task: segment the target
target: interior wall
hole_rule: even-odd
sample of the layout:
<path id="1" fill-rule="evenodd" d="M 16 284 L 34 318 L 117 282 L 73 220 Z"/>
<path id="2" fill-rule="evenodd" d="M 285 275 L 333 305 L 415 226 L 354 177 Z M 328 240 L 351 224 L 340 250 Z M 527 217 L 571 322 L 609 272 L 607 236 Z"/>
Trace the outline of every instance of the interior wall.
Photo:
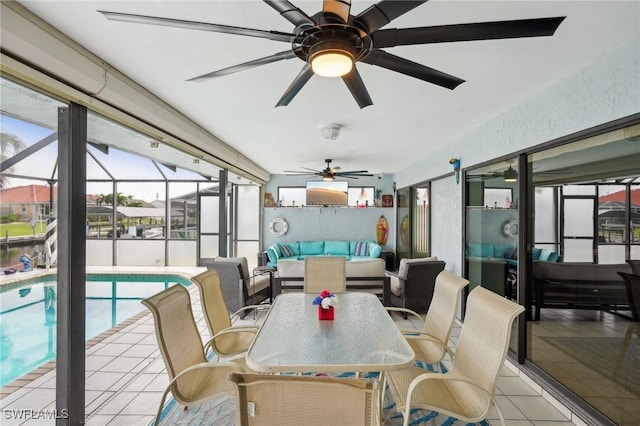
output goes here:
<path id="1" fill-rule="evenodd" d="M 489 120 L 470 132 L 449 143 L 443 148 L 425 157 L 395 174 L 394 178 L 399 188 L 419 183 L 451 172 L 450 157 L 460 158 L 463 169 L 586 129 L 640 112 L 640 36 L 637 36 L 571 75 Z M 454 178 L 450 177 L 432 182 L 432 253 L 447 262 L 447 269 L 461 274 L 462 244 L 462 193 Z"/>
<path id="2" fill-rule="evenodd" d="M 446 270 L 461 276 L 462 272 L 461 258 L 462 224 L 462 198 L 463 182 L 458 184 L 453 176 L 442 178 L 431 182 L 431 254 L 446 262 Z"/>
<path id="3" fill-rule="evenodd" d="M 552 85 L 478 126 L 474 130 L 451 141 L 443 148 L 432 153 L 393 175 L 399 188 L 411 185 L 451 172 L 450 157 L 460 158 L 463 169 L 586 129 L 640 112 L 640 36 L 636 36 L 616 49 L 609 52 L 585 67 Z"/>
<path id="4" fill-rule="evenodd" d="M 282 208 L 266 207 L 263 211 L 263 249 L 277 242 L 287 242 L 321 240 L 357 240 L 376 241 L 376 225 L 380 216 L 384 215 L 388 223 L 389 237 L 383 249 L 392 250 L 395 245 L 395 209 L 391 208 L 371 207 L 367 208 L 343 207 L 286 207 Z M 376 175 L 372 177 L 362 177 L 356 180 L 349 180 L 349 186 L 373 186 L 382 190 L 382 194 L 393 194 L 393 177 L 389 175 Z M 305 186 L 308 176 L 296 176 L 272 175 L 272 179 L 265 185 L 265 192 L 269 192 L 276 196 L 279 186 Z M 270 232 L 269 227 L 271 220 L 276 217 L 282 217 L 288 222 L 288 232 L 283 237 L 276 237 Z"/>

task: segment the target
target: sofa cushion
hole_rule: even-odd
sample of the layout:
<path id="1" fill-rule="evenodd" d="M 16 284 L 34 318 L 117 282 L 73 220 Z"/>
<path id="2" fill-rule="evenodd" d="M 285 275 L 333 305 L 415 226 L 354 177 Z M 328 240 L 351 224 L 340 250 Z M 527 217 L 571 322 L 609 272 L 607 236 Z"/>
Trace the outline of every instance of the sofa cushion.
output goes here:
<path id="1" fill-rule="evenodd" d="M 390 279 L 390 291 L 395 295 L 399 297 L 403 297 L 404 287 L 404 281 L 395 276 L 391 276 Z"/>
<path id="2" fill-rule="evenodd" d="M 324 241 L 313 241 L 309 242 L 300 242 L 300 255 L 320 255 L 324 254 Z"/>
<path id="3" fill-rule="evenodd" d="M 354 255 L 355 256 L 369 256 L 370 252 L 369 251 L 369 242 L 363 241 L 351 241 L 350 244 L 350 254 Z"/>
<path id="4" fill-rule="evenodd" d="M 379 245 L 375 243 L 369 243 L 369 257 L 373 258 L 377 258 L 381 256 L 382 251 L 382 247 Z"/>
<path id="5" fill-rule="evenodd" d="M 517 248 L 510 248 L 503 253 L 503 258 L 507 259 L 511 259 L 516 260 L 518 257 L 518 252 Z"/>
<path id="6" fill-rule="evenodd" d="M 269 263 L 274 266 L 278 263 L 280 256 L 280 250 L 278 246 L 279 245 L 271 245 L 267 250 L 267 256 L 269 260 Z"/>
<path id="7" fill-rule="evenodd" d="M 476 243 L 469 243 L 468 246 L 468 256 L 477 257 L 483 257 L 483 252 L 488 252 L 488 250 L 484 248 L 487 246 L 482 244 Z M 492 253 L 492 249 L 491 247 L 491 251 Z"/>
<path id="8" fill-rule="evenodd" d="M 278 244 L 278 248 L 279 248 L 283 258 L 293 257 L 294 255 L 293 251 L 291 250 L 287 244 Z"/>
<path id="9" fill-rule="evenodd" d="M 300 254 L 299 243 L 277 243 L 276 245 L 280 251 L 280 257 L 283 258 L 296 257 Z"/>
<path id="10" fill-rule="evenodd" d="M 350 255 L 350 241 L 325 241 L 324 246 L 324 253 L 330 255 Z"/>
<path id="11" fill-rule="evenodd" d="M 558 260 L 559 256 L 557 252 L 546 249 L 541 249 L 540 255 L 539 256 L 537 260 L 544 261 L 552 262 L 556 262 Z"/>
<path id="12" fill-rule="evenodd" d="M 542 253 L 542 249 L 534 247 L 532 250 L 532 260 L 539 260 L 541 253 Z"/>
<path id="13" fill-rule="evenodd" d="M 492 256 L 495 258 L 506 258 L 505 253 L 513 248 L 509 245 L 498 244 L 494 244 L 493 247 L 493 252 Z"/>

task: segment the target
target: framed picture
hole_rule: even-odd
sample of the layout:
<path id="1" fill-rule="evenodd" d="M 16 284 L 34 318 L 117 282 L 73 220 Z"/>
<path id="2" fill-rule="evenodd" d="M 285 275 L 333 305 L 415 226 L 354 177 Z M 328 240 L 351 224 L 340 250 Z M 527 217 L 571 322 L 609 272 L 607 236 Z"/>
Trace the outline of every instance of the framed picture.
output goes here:
<path id="1" fill-rule="evenodd" d="M 394 198 L 392 194 L 385 194 L 383 195 L 382 196 L 382 207 L 393 207 L 393 202 Z"/>

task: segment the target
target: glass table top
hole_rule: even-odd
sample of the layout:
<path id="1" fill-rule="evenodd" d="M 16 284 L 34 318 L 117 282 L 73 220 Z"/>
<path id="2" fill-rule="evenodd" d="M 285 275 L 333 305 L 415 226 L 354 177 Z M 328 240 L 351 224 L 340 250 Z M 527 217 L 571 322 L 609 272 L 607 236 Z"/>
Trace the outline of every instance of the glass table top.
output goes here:
<path id="1" fill-rule="evenodd" d="M 383 371 L 403 368 L 412 364 L 415 354 L 375 294 L 370 293 L 349 292 L 337 294 L 339 304 L 335 309 L 335 320 L 318 320 L 318 306 L 311 304 L 316 294 L 292 293 L 281 294 L 277 297 L 253 343 L 247 354 L 247 365 L 254 370 L 264 372 L 312 372 Z"/>

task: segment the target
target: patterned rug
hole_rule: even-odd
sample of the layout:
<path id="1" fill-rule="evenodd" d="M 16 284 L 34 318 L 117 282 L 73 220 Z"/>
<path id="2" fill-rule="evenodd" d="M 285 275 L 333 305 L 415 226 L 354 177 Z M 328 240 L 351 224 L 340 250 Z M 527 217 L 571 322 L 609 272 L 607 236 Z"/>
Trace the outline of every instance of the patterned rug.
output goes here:
<path id="1" fill-rule="evenodd" d="M 217 399 L 209 401 L 200 405 L 191 407 L 186 410 L 173 399 L 168 402 L 161 415 L 160 425 L 165 426 L 185 425 L 194 426 L 236 426 L 235 411 L 235 395 L 226 395 Z M 442 415 L 436 412 L 414 408 L 411 412 L 409 424 L 413 426 L 462 426 L 475 424 L 460 421 L 454 418 Z M 400 426 L 404 423 L 402 413 L 397 410 L 388 386 L 386 386 L 383 411 L 384 426 Z M 359 376 L 366 378 L 376 379 L 379 373 L 370 373 Z M 422 364 L 418 361 L 416 365 L 430 371 L 434 371 L 432 366 Z M 337 377 L 353 377 L 354 373 L 337 374 Z M 482 421 L 476 425 L 490 426 L 489 421 Z"/>

